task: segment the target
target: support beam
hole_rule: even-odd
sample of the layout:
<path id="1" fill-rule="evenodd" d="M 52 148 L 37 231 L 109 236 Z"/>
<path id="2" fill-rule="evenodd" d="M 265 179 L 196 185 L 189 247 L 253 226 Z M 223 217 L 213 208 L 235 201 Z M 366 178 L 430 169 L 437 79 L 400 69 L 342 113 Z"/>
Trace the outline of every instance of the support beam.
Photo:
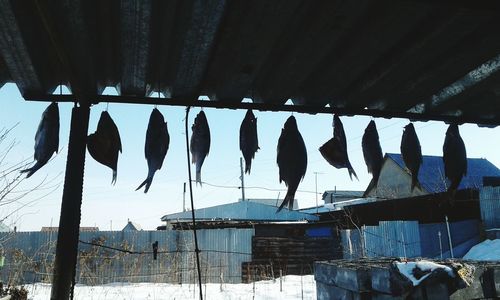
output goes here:
<path id="1" fill-rule="evenodd" d="M 69 299 L 72 294 L 72 284 L 74 280 L 76 267 L 81 211 L 84 171 L 86 147 L 86 140 L 88 128 L 90 108 L 88 104 L 78 107 L 74 107 L 72 111 L 71 128 L 69 139 L 68 152 L 63 193 L 59 225 L 54 268 L 53 275 L 53 283 L 51 293 L 51 300 L 60 300 Z"/>
<path id="2" fill-rule="evenodd" d="M 439 114 L 393 111 L 373 109 L 345 108 L 305 105 L 292 105 L 261 103 L 234 102 L 204 101 L 194 99 L 190 100 L 166 98 L 146 97 L 124 96 L 96 95 L 91 97 L 93 105 L 100 102 L 113 103 L 139 104 L 143 105 L 147 104 L 154 105 L 203 107 L 225 109 L 249 109 L 263 111 L 283 111 L 305 113 L 311 114 L 324 113 L 330 114 L 334 113 L 346 116 L 352 116 L 356 115 L 387 118 L 405 118 L 414 121 L 442 121 L 448 123 L 455 123 L 459 124 L 468 123 L 474 123 L 483 126 L 494 127 L 500 125 L 500 114 L 495 114 L 495 116 L 490 118 L 462 116 L 451 116 Z M 75 95 L 42 95 L 26 94 L 23 98 L 28 101 L 59 102 L 74 102 Z"/>

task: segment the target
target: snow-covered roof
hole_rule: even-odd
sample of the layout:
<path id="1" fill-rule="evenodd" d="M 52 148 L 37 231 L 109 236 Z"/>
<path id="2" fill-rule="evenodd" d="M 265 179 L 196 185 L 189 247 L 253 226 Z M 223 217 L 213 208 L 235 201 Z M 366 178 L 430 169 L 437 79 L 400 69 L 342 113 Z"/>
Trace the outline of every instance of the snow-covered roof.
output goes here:
<path id="1" fill-rule="evenodd" d="M 198 209 L 195 210 L 196 221 L 206 220 L 207 221 L 264 221 L 268 222 L 273 221 L 288 221 L 311 220 L 318 220 L 318 217 L 313 215 L 291 210 L 284 208 L 279 212 L 277 212 L 277 208 L 273 206 L 247 201 L 238 202 Z M 190 221 L 192 217 L 190 211 L 171 214 L 166 215 L 161 218 L 162 221 L 178 220 L 179 221 Z"/>

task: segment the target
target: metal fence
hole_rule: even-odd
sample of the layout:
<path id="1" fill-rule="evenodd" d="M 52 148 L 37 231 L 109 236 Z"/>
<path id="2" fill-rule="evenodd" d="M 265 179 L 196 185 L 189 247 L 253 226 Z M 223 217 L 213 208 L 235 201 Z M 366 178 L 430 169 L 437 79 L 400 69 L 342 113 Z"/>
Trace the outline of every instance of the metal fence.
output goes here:
<path id="1" fill-rule="evenodd" d="M 496 229 L 500 228 L 500 187 L 485 187 L 480 190 L 480 207 L 482 220 L 486 230 Z"/>
<path id="2" fill-rule="evenodd" d="M 91 284 L 100 284 L 114 282 L 153 282 L 194 283 L 197 279 L 193 232 L 189 231 L 168 231 L 114 231 L 80 232 L 80 240 L 91 244 L 80 243 L 76 277 L 78 283 Z M 0 245 L 5 257 L 5 265 L 0 271 L 0 276 L 4 282 L 29 282 L 50 281 L 57 237 L 57 232 L 20 232 L 16 233 L 0 233 Z M 203 281 L 209 283 L 241 283 L 242 262 L 251 260 L 253 229 L 230 229 L 207 229 L 197 230 Z M 158 240 L 158 259 L 153 261 L 152 244 Z"/>
<path id="3" fill-rule="evenodd" d="M 342 230 L 341 234 L 343 253 L 344 258 L 351 259 L 363 257 L 414 257 L 447 258 L 451 257 L 448 233 L 445 223 L 425 224 L 420 224 L 416 221 L 381 221 L 378 226 L 362 226 L 356 229 Z M 469 249 L 479 242 L 479 221 L 475 220 L 468 220 L 458 222 L 450 223 L 450 228 L 451 242 L 453 246 L 454 257 L 461 257 L 466 254 Z"/>

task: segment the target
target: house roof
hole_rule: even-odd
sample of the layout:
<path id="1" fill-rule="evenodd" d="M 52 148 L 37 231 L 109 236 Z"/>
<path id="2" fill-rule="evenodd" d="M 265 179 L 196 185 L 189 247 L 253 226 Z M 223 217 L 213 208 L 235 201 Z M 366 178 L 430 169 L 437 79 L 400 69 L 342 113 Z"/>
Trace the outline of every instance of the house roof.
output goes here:
<path id="1" fill-rule="evenodd" d="M 337 112 L 344 114 L 405 117 L 415 119 L 453 120 L 496 125 L 500 124 L 500 97 L 496 89 L 500 75 L 499 2 L 490 0 L 466 1 L 380 1 L 358 0 L 319 1 L 283 0 L 265 1 L 76 1 L 0 1 L 0 86 L 7 82 L 15 82 L 25 99 L 36 100 L 147 103 L 189 106 L 210 106 L 243 109 L 252 103 L 257 110 L 299 110 L 307 112 Z M 72 95 L 52 95 L 59 84 L 69 85 Z M 102 91 L 109 86 L 117 88 L 118 96 L 103 96 Z M 162 92 L 166 98 L 150 97 L 156 91 Z M 205 94 L 210 101 L 198 101 Z M 284 105 L 290 98 L 294 105 Z M 254 103 L 242 102 L 250 97 Z"/>
<path id="2" fill-rule="evenodd" d="M 246 201 L 242 201 L 233 203 L 198 209 L 195 210 L 196 221 L 264 221 L 269 222 L 309 220 L 319 220 L 316 216 L 283 208 L 280 212 L 275 212 L 277 211 L 276 207 L 258 203 Z M 185 211 L 187 212 L 182 212 L 166 215 L 161 218 L 162 221 L 191 221 L 191 211 Z"/>
<path id="3" fill-rule="evenodd" d="M 127 224 L 122 230 L 123 231 L 138 231 L 142 230 L 142 227 L 137 223 L 129 220 Z"/>
<path id="4" fill-rule="evenodd" d="M 359 191 L 341 190 L 326 190 L 322 195 L 322 199 L 324 200 L 327 198 L 325 197 L 331 196 L 343 198 L 359 198 L 363 196 L 363 191 Z"/>
<path id="5" fill-rule="evenodd" d="M 424 189 L 431 193 L 437 193 L 446 191 L 448 184 L 444 174 L 444 164 L 441 156 L 435 156 L 423 155 L 423 162 L 419 171 L 418 180 Z M 463 177 L 458 189 L 477 189 L 483 186 L 483 177 L 489 176 L 494 177 L 500 177 L 500 170 L 494 165 L 486 159 L 482 158 L 467 158 L 467 175 Z M 405 169 L 405 165 L 401 154 L 387 153 L 384 159 L 391 158 L 400 168 Z"/>

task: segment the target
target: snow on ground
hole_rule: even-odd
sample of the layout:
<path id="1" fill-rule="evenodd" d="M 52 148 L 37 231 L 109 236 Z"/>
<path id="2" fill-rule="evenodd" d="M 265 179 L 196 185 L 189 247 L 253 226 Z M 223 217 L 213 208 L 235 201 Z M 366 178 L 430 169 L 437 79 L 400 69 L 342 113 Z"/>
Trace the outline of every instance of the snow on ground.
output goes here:
<path id="1" fill-rule="evenodd" d="M 473 260 L 496 261 L 500 260 L 500 239 L 496 239 L 494 240 L 486 240 L 478 244 L 471 248 L 467 254 L 462 258 L 464 259 Z"/>
<path id="2" fill-rule="evenodd" d="M 204 299 L 210 300 L 249 299 L 274 299 L 278 300 L 289 299 L 316 299 L 316 287 L 313 275 L 301 276 L 288 275 L 283 277 L 283 291 L 280 293 L 280 280 L 255 282 L 255 293 L 253 284 L 222 284 L 222 292 L 220 284 L 214 283 L 203 285 Z M 93 286 L 77 285 L 75 288 L 75 300 L 134 300 L 177 299 L 182 300 L 195 299 L 199 299 L 199 289 L 192 284 L 185 284 L 181 285 L 158 283 L 115 283 L 105 285 Z M 35 283 L 24 287 L 29 291 L 28 298 L 35 300 L 50 299 L 50 284 Z"/>
<path id="3" fill-rule="evenodd" d="M 408 279 L 412 281 L 414 287 L 416 286 L 430 275 L 432 271 L 438 269 L 442 269 L 446 271 L 450 277 L 454 277 L 455 276 L 452 269 L 450 267 L 429 261 L 422 260 L 415 262 L 397 262 L 396 265 L 400 273 L 407 277 Z M 425 272 L 430 272 L 419 279 L 416 278 L 413 273 L 417 268 Z"/>

